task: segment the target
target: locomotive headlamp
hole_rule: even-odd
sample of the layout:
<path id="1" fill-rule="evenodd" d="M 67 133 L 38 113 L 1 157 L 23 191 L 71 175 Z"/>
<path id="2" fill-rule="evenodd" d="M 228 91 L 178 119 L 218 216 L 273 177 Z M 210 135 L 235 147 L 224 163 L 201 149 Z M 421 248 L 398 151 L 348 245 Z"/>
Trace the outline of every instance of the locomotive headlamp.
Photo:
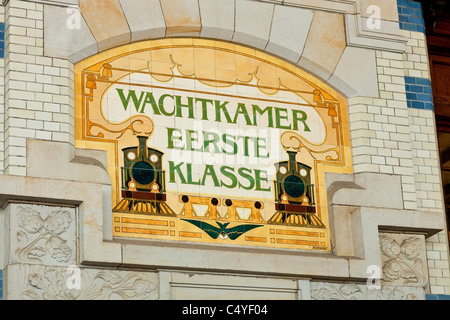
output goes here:
<path id="1" fill-rule="evenodd" d="M 308 173 L 307 170 L 303 169 L 301 169 L 300 172 L 300 174 L 302 177 L 306 177 Z"/>
<path id="2" fill-rule="evenodd" d="M 158 192 L 159 190 L 159 185 L 156 183 L 152 183 L 151 188 L 153 192 Z"/>
<path id="3" fill-rule="evenodd" d="M 136 153 L 132 152 L 128 152 L 127 154 L 127 158 L 131 161 L 135 160 L 136 158 Z"/>
<path id="4" fill-rule="evenodd" d="M 134 181 L 130 181 L 128 184 L 128 188 L 131 190 L 135 190 L 136 188 L 136 183 Z"/>
<path id="5" fill-rule="evenodd" d="M 287 169 L 285 166 L 280 166 L 279 171 L 279 173 L 283 174 L 283 175 L 287 173 L 288 170 Z"/>
<path id="6" fill-rule="evenodd" d="M 158 162 L 159 160 L 159 158 L 156 154 L 152 154 L 150 157 L 150 161 L 154 163 Z"/>

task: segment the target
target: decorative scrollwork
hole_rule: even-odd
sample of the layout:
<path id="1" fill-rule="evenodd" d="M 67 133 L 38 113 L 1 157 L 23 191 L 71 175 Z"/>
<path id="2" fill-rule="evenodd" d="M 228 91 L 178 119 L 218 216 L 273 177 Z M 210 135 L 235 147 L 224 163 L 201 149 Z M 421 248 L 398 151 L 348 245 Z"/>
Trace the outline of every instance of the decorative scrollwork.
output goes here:
<path id="1" fill-rule="evenodd" d="M 328 161 L 338 161 L 340 157 L 339 156 L 338 147 L 324 149 L 324 147 L 315 145 L 311 143 L 296 132 L 292 131 L 285 131 L 281 136 L 280 141 L 282 145 L 285 150 L 296 151 L 300 153 L 303 151 L 305 151 L 312 156 L 315 160 Z"/>

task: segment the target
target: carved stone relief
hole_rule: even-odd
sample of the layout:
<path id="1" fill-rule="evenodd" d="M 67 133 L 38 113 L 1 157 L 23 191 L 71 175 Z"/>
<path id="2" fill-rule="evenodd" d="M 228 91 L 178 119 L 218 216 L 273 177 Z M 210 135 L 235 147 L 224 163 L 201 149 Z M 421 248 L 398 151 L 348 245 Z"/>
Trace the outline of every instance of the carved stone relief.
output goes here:
<path id="1" fill-rule="evenodd" d="M 30 265 L 15 265 L 9 267 L 8 271 L 14 279 L 10 290 L 8 290 L 8 299 L 33 300 L 134 300 L 132 299 L 144 300 L 157 299 L 159 294 L 157 288 L 157 274 L 152 272 L 116 271 L 117 270 L 86 269 L 74 267 L 57 267 Z"/>
<path id="2" fill-rule="evenodd" d="M 71 265 L 75 264 L 76 258 L 76 234 L 75 230 L 76 218 L 74 208 L 21 204 L 11 204 L 10 213 L 10 252 L 12 262 L 19 263 L 41 264 L 52 265 Z"/>
<path id="3" fill-rule="evenodd" d="M 411 286 L 424 287 L 428 281 L 428 277 L 426 255 L 425 239 L 423 235 L 402 234 L 380 233 L 380 245 L 382 256 L 382 274 L 381 284 L 392 286 Z"/>
<path id="4" fill-rule="evenodd" d="M 421 300 L 425 299 L 425 293 L 424 288 L 410 287 L 381 286 L 378 290 L 365 285 L 352 284 L 332 283 L 311 282 L 311 299 L 314 300 Z"/>

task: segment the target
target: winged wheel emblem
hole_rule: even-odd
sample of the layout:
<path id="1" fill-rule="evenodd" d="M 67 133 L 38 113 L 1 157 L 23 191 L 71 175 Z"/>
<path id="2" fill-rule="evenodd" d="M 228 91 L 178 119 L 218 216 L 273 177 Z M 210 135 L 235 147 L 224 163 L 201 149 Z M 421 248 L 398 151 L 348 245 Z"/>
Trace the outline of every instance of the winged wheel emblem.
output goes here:
<path id="1" fill-rule="evenodd" d="M 228 238 L 234 240 L 241 236 L 243 234 L 251 230 L 263 226 L 261 225 L 243 224 L 236 226 L 228 228 L 229 223 L 221 223 L 216 220 L 217 227 L 203 221 L 188 219 L 181 219 L 190 223 L 206 232 L 211 238 L 215 239 L 219 238 L 224 240 Z"/>

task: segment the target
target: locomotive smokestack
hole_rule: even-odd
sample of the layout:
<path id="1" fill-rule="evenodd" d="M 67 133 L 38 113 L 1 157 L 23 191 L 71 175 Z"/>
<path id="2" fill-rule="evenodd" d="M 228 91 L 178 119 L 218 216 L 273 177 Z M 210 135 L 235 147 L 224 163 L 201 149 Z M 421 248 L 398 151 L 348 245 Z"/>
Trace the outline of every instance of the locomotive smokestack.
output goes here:
<path id="1" fill-rule="evenodd" d="M 290 172 L 296 172 L 296 159 L 297 151 L 287 151 L 289 158 L 289 166 Z"/>
<path id="2" fill-rule="evenodd" d="M 138 136 L 139 144 L 138 153 L 139 151 L 138 157 L 143 157 L 141 156 L 147 157 L 147 145 L 148 136 Z"/>

